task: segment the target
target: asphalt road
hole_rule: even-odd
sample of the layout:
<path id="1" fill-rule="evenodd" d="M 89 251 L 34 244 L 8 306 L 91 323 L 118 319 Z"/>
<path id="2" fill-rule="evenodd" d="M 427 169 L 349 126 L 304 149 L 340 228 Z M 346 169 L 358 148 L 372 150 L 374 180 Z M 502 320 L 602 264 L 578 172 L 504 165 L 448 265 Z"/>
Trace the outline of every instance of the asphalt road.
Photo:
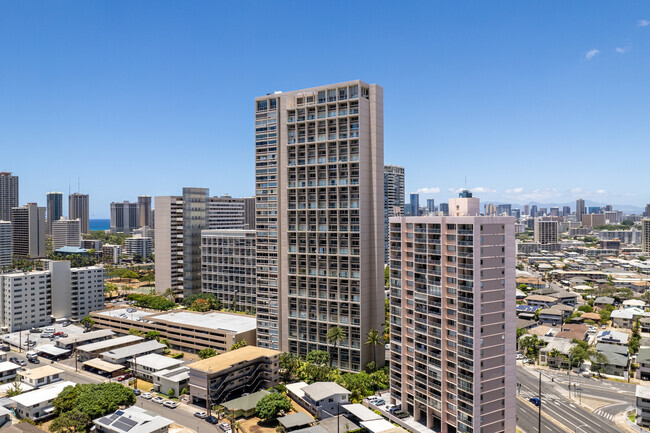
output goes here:
<path id="1" fill-rule="evenodd" d="M 522 429 L 527 433 L 538 433 L 538 408 L 531 403 L 522 401 L 518 399 L 517 402 L 517 426 Z M 558 427 L 549 419 L 547 415 L 543 411 L 542 420 L 542 432 L 547 433 L 566 433 L 564 430 Z"/>
<path id="2" fill-rule="evenodd" d="M 597 415 L 586 410 L 570 401 L 561 394 L 556 388 L 557 384 L 548 377 L 543 376 L 542 385 L 542 413 L 547 415 L 560 424 L 566 426 L 571 432 L 580 427 L 580 431 L 586 433 L 601 433 L 605 431 L 618 431 L 616 425 L 608 418 Z M 518 370 L 517 382 L 521 384 L 521 394 L 526 400 L 531 396 L 537 395 L 538 391 L 538 373 L 521 367 Z M 522 424 L 522 428 L 530 433 L 537 431 L 536 427 L 531 428 Z"/>

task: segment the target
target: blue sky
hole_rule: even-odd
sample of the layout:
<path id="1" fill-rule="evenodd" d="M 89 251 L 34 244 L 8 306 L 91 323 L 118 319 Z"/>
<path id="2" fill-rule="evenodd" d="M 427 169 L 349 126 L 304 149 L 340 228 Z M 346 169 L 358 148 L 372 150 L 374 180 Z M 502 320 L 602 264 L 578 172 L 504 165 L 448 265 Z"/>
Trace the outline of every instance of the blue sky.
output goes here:
<path id="1" fill-rule="evenodd" d="M 253 98 L 279 89 L 285 91 L 358 78 L 384 87 L 385 162 L 406 166 L 407 193 L 421 189 L 423 199 L 445 200 L 466 182 L 485 201 L 516 202 L 565 202 L 580 197 L 606 203 L 643 205 L 650 202 L 647 163 L 650 159 L 650 3 L 581 1 L 511 2 L 423 2 L 141 1 L 21 1 L 0 3 L 0 171 L 12 171 L 21 177 L 21 202 L 44 202 L 47 190 L 68 191 L 69 178 L 74 192 L 79 176 L 82 192 L 91 194 L 91 218 L 108 217 L 110 201 L 135 200 L 138 194 L 163 195 L 179 194 L 183 186 L 209 187 L 212 194 L 253 195 Z"/>

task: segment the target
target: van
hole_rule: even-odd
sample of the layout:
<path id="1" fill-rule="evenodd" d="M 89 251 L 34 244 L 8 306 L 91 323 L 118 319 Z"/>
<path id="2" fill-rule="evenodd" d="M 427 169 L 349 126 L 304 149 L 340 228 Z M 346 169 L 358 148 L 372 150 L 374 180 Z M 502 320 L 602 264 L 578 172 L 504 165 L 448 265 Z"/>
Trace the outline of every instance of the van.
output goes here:
<path id="1" fill-rule="evenodd" d="M 26 356 L 28 359 L 31 358 L 37 357 L 37 353 L 33 351 L 28 351 L 27 353 L 26 351 Z"/>
<path id="2" fill-rule="evenodd" d="M 47 333 L 53 334 L 55 331 L 56 330 L 52 327 L 46 327 L 48 328 L 44 328 L 44 332 Z"/>

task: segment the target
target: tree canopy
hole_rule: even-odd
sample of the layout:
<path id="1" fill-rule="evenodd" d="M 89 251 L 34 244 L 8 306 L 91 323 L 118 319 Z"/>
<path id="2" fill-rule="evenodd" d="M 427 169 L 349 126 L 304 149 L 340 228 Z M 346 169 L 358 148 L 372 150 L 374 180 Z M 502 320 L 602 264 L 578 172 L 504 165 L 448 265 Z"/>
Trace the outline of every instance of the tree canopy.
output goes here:
<path id="1" fill-rule="evenodd" d="M 199 311 L 220 310 L 222 307 L 222 303 L 214 294 L 210 293 L 201 293 L 188 296 L 183 301 L 183 305 L 191 310 L 195 311 Z"/>
<path id="2" fill-rule="evenodd" d="M 198 352 L 198 356 L 202 359 L 206 359 L 217 355 L 215 349 L 211 348 L 206 348 L 204 349 L 203 349 Z"/>
<path id="3" fill-rule="evenodd" d="M 176 304 L 172 301 L 160 295 L 144 294 L 130 293 L 132 294 L 127 295 L 127 299 L 134 301 L 136 306 L 144 308 L 148 308 L 157 310 L 166 311 L 176 307 Z"/>
<path id="4" fill-rule="evenodd" d="M 276 418 L 281 411 L 288 412 L 291 410 L 291 402 L 284 394 L 276 392 L 267 395 L 258 402 L 256 406 L 256 415 L 263 420 L 268 420 Z"/>

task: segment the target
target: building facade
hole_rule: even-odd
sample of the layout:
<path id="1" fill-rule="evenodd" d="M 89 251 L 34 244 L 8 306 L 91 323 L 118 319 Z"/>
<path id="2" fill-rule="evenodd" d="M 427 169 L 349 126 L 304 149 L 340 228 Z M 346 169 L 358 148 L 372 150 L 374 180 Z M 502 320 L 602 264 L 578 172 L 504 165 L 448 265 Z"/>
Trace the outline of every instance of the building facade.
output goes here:
<path id="1" fill-rule="evenodd" d="M 642 220 L 642 251 L 645 253 L 650 253 L 650 218 L 647 218 Z"/>
<path id="2" fill-rule="evenodd" d="M 4 221 L 0 220 L 0 268 L 10 267 L 12 264 L 12 255 L 13 251 L 12 240 L 12 223 L 9 221 Z"/>
<path id="3" fill-rule="evenodd" d="M 203 230 L 201 240 L 202 282 L 202 292 L 207 293 L 213 293 L 226 306 L 237 311 L 247 311 L 254 315 L 256 307 L 256 264 L 255 257 L 256 253 L 255 244 L 256 235 L 254 230 Z"/>
<path id="4" fill-rule="evenodd" d="M 13 240 L 13 254 L 18 257 L 35 258 L 41 258 L 46 256 L 45 243 L 46 230 L 45 207 L 38 207 L 36 203 L 29 203 L 22 207 L 14 207 L 11 212 L 11 219 L 13 228 L 12 232 Z"/>
<path id="5" fill-rule="evenodd" d="M 151 196 L 147 195 L 139 195 L 138 198 L 138 214 L 139 222 L 138 227 L 152 227 L 153 222 L 152 213 L 152 200 Z"/>
<path id="6" fill-rule="evenodd" d="M 225 195 L 220 197 L 216 196 L 210 197 L 209 201 L 208 218 L 208 229 L 229 229 L 240 230 L 244 229 L 245 221 L 245 202 L 243 198 L 235 198 Z"/>
<path id="7" fill-rule="evenodd" d="M 148 257 L 153 253 L 153 240 L 148 237 L 135 236 L 130 238 L 125 239 L 125 243 L 124 245 L 126 253 L 132 256 L 139 255 L 144 261 Z"/>
<path id="8" fill-rule="evenodd" d="M 542 245 L 549 244 L 554 244 L 558 243 L 558 221 L 546 221 L 539 218 L 535 218 L 534 223 L 534 242 L 538 243 Z"/>
<path id="9" fill-rule="evenodd" d="M 14 176 L 11 172 L 0 172 L 0 220 L 9 221 L 11 220 L 11 209 L 19 206 L 19 180 L 18 176 Z"/>
<path id="10" fill-rule="evenodd" d="M 183 293 L 185 297 L 201 292 L 201 231 L 208 228 L 209 198 L 209 190 L 206 188 L 183 188 L 183 289 Z"/>
<path id="11" fill-rule="evenodd" d="M 81 230 L 82 234 L 89 233 L 89 194 L 74 193 L 69 195 L 69 207 L 68 218 L 72 220 L 79 219 L 81 223 Z"/>
<path id="12" fill-rule="evenodd" d="M 255 99 L 255 117 L 256 215 L 257 237 L 256 241 L 258 346 L 304 355 L 315 349 L 326 350 L 333 354 L 333 363 L 344 370 L 360 371 L 372 358 L 372 349 L 363 343 L 370 329 L 379 329 L 383 320 L 383 168 L 383 88 L 359 80 L 264 96 Z M 334 327 L 342 328 L 345 338 L 338 345 L 327 341 L 327 331 Z"/>
<path id="13" fill-rule="evenodd" d="M 256 214 L 255 205 L 256 199 L 253 195 L 253 197 L 246 197 L 242 200 L 244 200 L 244 230 L 255 230 L 256 226 L 255 222 Z"/>
<path id="14" fill-rule="evenodd" d="M 65 217 L 62 217 L 58 220 L 52 222 L 51 229 L 53 250 L 56 250 L 65 246 L 81 247 L 81 224 L 79 219 L 73 220 L 66 219 Z"/>
<path id="15" fill-rule="evenodd" d="M 155 268 L 155 287 L 157 292 L 162 293 L 168 288 L 176 290 L 181 290 L 183 286 L 183 208 L 182 196 L 157 196 L 155 199 L 156 221 L 154 232 L 156 241 Z"/>
<path id="16" fill-rule="evenodd" d="M 515 260 L 514 219 L 510 217 L 480 217 L 478 213 L 469 216 L 402 218 L 391 218 L 390 233 L 391 237 L 390 378 L 391 397 L 423 424 L 437 431 L 480 432 L 513 432 L 516 424 L 515 308 Z"/>
<path id="17" fill-rule="evenodd" d="M 140 227 L 139 207 L 139 203 L 125 201 L 121 202 L 112 202 L 110 205 L 110 229 L 111 233 L 130 233 L 136 228 Z"/>
<path id="18" fill-rule="evenodd" d="M 410 211 L 409 216 L 419 216 L 420 214 L 419 199 L 419 194 L 415 193 L 411 193 L 410 196 Z"/>
<path id="19" fill-rule="evenodd" d="M 52 234 L 52 224 L 60 219 L 63 215 L 63 194 L 60 192 L 50 192 L 46 194 L 46 207 L 47 229 L 47 234 Z"/>
<path id="20" fill-rule="evenodd" d="M 387 264 L 389 251 L 388 248 L 388 221 L 391 216 L 405 216 L 405 171 L 404 167 L 393 165 L 384 165 L 384 237 L 385 241 L 384 243 L 385 255 L 384 260 Z"/>

